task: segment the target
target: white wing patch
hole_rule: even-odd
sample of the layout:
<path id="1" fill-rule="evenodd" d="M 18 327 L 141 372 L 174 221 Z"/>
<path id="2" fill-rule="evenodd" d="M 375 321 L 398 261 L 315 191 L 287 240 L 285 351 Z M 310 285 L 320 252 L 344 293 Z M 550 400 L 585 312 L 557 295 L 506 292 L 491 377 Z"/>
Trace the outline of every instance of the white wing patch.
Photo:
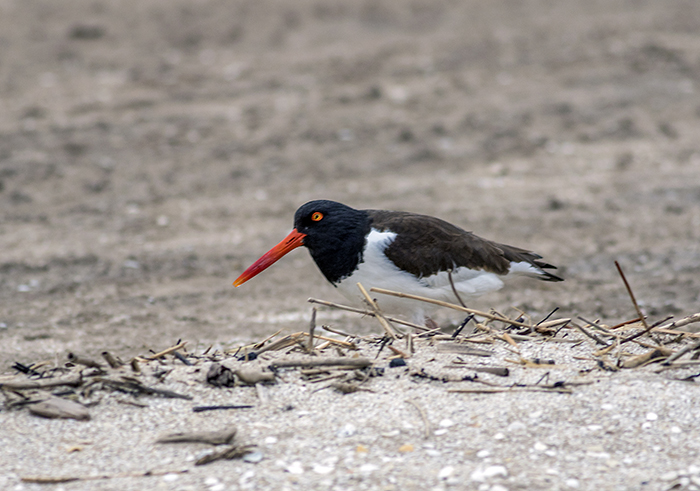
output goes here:
<path id="1" fill-rule="evenodd" d="M 543 276 L 543 270 L 525 261 L 520 262 L 511 262 L 510 265 L 509 271 L 507 276 L 516 275 L 524 275 L 534 277 L 538 277 Z"/>

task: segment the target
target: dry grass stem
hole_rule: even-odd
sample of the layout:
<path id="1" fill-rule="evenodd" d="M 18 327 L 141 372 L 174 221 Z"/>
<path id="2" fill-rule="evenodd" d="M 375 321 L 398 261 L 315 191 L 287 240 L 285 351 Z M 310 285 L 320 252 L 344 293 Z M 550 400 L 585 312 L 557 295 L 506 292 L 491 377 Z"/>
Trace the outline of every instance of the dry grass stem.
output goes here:
<path id="1" fill-rule="evenodd" d="M 424 438 L 427 439 L 430 437 L 430 433 L 431 429 L 430 424 L 425 411 L 420 404 L 410 399 L 405 401 L 405 402 L 414 406 L 418 411 L 420 415 L 424 425 Z"/>
<path id="2" fill-rule="evenodd" d="M 182 341 L 176 345 L 166 349 L 147 358 L 146 359 L 150 361 L 152 361 L 167 355 L 184 347 L 187 343 L 187 341 Z"/>
<path id="3" fill-rule="evenodd" d="M 454 393 L 481 393 L 483 394 L 509 392 L 549 392 L 571 394 L 572 390 L 566 387 L 547 387 L 527 386 L 523 387 L 519 386 L 513 387 L 494 387 L 472 388 L 465 388 L 447 389 L 447 392 Z"/>
<path id="4" fill-rule="evenodd" d="M 590 332 L 583 327 L 575 323 L 572 323 L 572 325 L 585 335 L 596 342 L 597 343 L 607 347 L 612 346 L 607 342 L 603 340 L 594 334 Z"/>
<path id="5" fill-rule="evenodd" d="M 308 337 L 307 351 L 310 353 L 314 350 L 314 332 L 316 325 L 316 319 L 317 309 L 313 306 L 310 322 Z"/>
<path id="6" fill-rule="evenodd" d="M 382 326 L 389 337 L 393 339 L 397 339 L 397 335 L 389 322 L 384 316 L 381 312 L 375 301 L 371 297 L 361 283 L 357 283 L 358 288 L 364 297 L 366 301 L 370 306 L 374 312 L 375 316 Z"/>
<path id="7" fill-rule="evenodd" d="M 686 326 L 687 325 L 700 322 L 700 312 L 695 314 L 691 315 L 677 321 L 671 322 L 662 326 L 655 330 L 655 332 L 663 332 L 662 330 L 671 330 Z"/>
<path id="8" fill-rule="evenodd" d="M 338 309 L 374 317 L 375 313 L 371 311 L 343 305 L 319 299 L 310 298 L 306 301 L 310 303 L 314 303 Z M 424 326 L 393 317 L 385 316 L 388 321 L 423 331 L 429 330 Z M 350 336 L 352 335 L 346 334 Z"/>
<path id="9" fill-rule="evenodd" d="M 639 318 L 643 324 L 646 330 L 648 327 L 645 317 L 642 312 L 638 304 L 631 288 L 618 261 L 614 261 L 615 265 L 624 283 L 633 304 L 637 313 Z"/>
<path id="10" fill-rule="evenodd" d="M 466 304 L 463 302 L 455 286 L 452 275 L 452 270 L 448 270 L 448 277 L 451 287 L 452 290 L 459 303 L 462 307 L 467 308 Z"/>
<path id="11" fill-rule="evenodd" d="M 534 327 L 532 325 L 514 320 L 509 319 L 503 316 L 491 314 L 473 309 L 468 308 L 442 301 L 405 293 L 399 292 L 374 287 L 369 290 L 376 293 L 384 294 L 401 298 L 406 298 L 433 304 L 483 317 L 493 321 L 497 321 L 521 327 L 532 328 Z"/>

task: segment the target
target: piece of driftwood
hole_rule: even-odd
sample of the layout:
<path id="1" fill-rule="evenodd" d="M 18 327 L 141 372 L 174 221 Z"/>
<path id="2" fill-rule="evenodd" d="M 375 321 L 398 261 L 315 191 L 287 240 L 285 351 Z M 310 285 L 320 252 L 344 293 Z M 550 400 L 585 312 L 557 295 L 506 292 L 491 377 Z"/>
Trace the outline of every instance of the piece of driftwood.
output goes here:
<path id="1" fill-rule="evenodd" d="M 647 364 L 664 360 L 668 358 L 672 353 L 672 351 L 666 348 L 658 347 L 643 354 L 631 357 L 625 360 L 621 365 L 624 368 L 636 368 Z"/>
<path id="2" fill-rule="evenodd" d="M 89 410 L 81 404 L 70 400 L 57 397 L 50 397 L 50 398 L 29 406 L 30 413 L 39 416 L 47 418 L 64 419 L 89 420 L 90 416 Z"/>
<path id="3" fill-rule="evenodd" d="M 437 345 L 437 351 L 440 353 L 451 353 L 463 355 L 486 357 L 489 357 L 493 355 L 493 352 L 472 347 L 464 344 L 456 343 L 441 343 Z"/>
<path id="4" fill-rule="evenodd" d="M 348 394 L 360 391 L 370 392 L 374 392 L 373 390 L 366 388 L 360 387 L 358 383 L 344 382 L 337 381 L 332 383 L 327 386 L 334 389 L 340 393 L 344 394 Z"/>
<path id="5" fill-rule="evenodd" d="M 71 352 L 72 353 L 68 353 L 67 357 L 69 361 L 74 364 L 78 364 L 92 368 L 101 369 L 103 365 L 93 360 L 81 357 Z"/>
<path id="6" fill-rule="evenodd" d="M 372 365 L 371 359 L 361 358 L 339 357 L 341 358 L 308 358 L 296 360 L 284 360 L 273 362 L 268 366 L 272 369 L 302 367 L 333 366 L 338 366 L 358 368 L 364 368 Z"/>
<path id="7" fill-rule="evenodd" d="M 242 409 L 246 409 L 253 408 L 253 405 L 212 405 L 210 406 L 197 406 L 193 407 L 193 412 L 202 412 L 216 410 L 223 410 Z"/>
<path id="8" fill-rule="evenodd" d="M 219 460 L 229 460 L 239 458 L 241 458 L 247 454 L 252 452 L 254 445 L 235 445 L 219 451 L 215 451 L 202 457 L 195 462 L 195 465 L 204 465 Z"/>
<path id="9" fill-rule="evenodd" d="M 20 478 L 22 482 L 41 484 L 55 484 L 79 481 L 84 481 L 103 480 L 116 478 L 139 477 L 143 477 L 162 476 L 168 474 L 181 474 L 189 472 L 189 469 L 181 470 L 150 470 L 146 471 L 112 474 L 101 474 L 82 476 L 23 476 Z"/>
<path id="10" fill-rule="evenodd" d="M 115 358 L 112 354 L 107 351 L 102 351 L 101 355 L 107 362 L 111 368 L 118 368 L 124 364 L 122 361 L 117 358 Z"/>
<path id="11" fill-rule="evenodd" d="M 42 389 L 61 386 L 71 386 L 76 387 L 82 385 L 82 375 L 79 373 L 75 373 L 68 376 L 60 378 L 49 378 L 34 380 L 14 380 L 0 383 L 0 388 L 5 388 L 15 390 Z"/>
<path id="12" fill-rule="evenodd" d="M 160 389 L 144 385 L 138 380 L 123 376 L 121 380 L 104 377 L 96 377 L 91 380 L 91 384 L 97 384 L 101 383 L 104 387 L 118 391 L 136 395 L 155 395 L 167 398 L 175 398 L 189 400 L 193 400 L 192 396 L 182 394 L 166 389 Z"/>
<path id="13" fill-rule="evenodd" d="M 249 385 L 254 385 L 258 383 L 270 383 L 275 382 L 276 378 L 274 372 L 266 372 L 261 370 L 255 369 L 247 369 L 241 368 L 233 372 L 236 377 L 243 383 Z"/>
<path id="14" fill-rule="evenodd" d="M 155 443 L 202 443 L 214 445 L 230 444 L 233 440 L 237 431 L 236 427 L 231 427 L 220 430 L 208 431 L 180 432 L 165 435 L 157 439 Z"/>
<path id="15" fill-rule="evenodd" d="M 509 376 L 510 372 L 507 367 L 474 366 L 470 366 L 459 360 L 455 360 L 451 365 L 446 365 L 445 368 L 453 368 L 466 370 L 470 370 L 483 373 L 487 373 L 503 377 Z"/>
<path id="16" fill-rule="evenodd" d="M 514 386 L 512 387 L 486 387 L 464 388 L 460 388 L 448 389 L 447 392 L 454 393 L 473 393 L 484 394 L 510 392 L 551 392 L 556 393 L 571 394 L 572 390 L 565 386 Z"/>

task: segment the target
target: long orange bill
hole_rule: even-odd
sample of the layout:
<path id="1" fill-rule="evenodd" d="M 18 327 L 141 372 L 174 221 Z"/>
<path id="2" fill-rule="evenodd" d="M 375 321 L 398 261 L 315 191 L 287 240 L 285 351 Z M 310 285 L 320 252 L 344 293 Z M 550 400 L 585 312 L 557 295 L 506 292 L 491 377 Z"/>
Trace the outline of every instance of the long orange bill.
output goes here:
<path id="1" fill-rule="evenodd" d="M 303 240 L 306 235 L 293 229 L 291 233 L 284 239 L 260 258 L 247 269 L 234 281 L 233 286 L 238 287 L 250 279 L 269 267 L 282 257 L 294 249 L 303 245 Z"/>

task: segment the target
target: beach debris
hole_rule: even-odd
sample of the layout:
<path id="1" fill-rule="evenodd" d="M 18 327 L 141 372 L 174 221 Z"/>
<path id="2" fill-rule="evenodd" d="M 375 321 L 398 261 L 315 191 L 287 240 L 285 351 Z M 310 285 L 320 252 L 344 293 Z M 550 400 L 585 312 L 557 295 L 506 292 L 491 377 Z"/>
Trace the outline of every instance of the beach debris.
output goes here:
<path id="1" fill-rule="evenodd" d="M 81 404 L 71 400 L 58 397 L 50 397 L 48 399 L 29 405 L 29 413 L 46 418 L 86 420 L 90 420 L 90 414 L 88 408 Z"/>
<path id="2" fill-rule="evenodd" d="M 221 430 L 184 432 L 172 433 L 161 437 L 156 440 L 156 443 L 204 443 L 214 445 L 231 444 L 238 430 L 234 427 L 230 427 Z"/>

